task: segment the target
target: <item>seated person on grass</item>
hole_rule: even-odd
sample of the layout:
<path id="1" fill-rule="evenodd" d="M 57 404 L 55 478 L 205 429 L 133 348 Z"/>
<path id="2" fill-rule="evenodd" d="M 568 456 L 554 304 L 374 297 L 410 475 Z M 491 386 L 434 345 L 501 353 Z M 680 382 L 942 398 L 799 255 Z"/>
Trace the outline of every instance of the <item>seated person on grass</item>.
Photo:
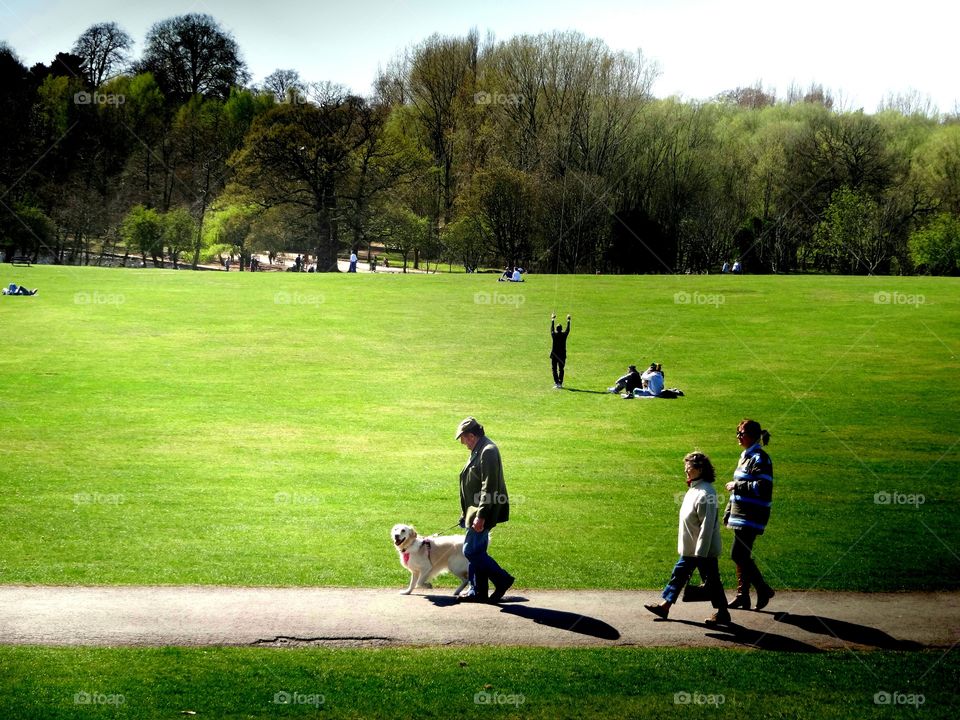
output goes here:
<path id="1" fill-rule="evenodd" d="M 616 381 L 615 386 L 608 388 L 608 392 L 618 394 L 624 390 L 631 393 L 636 389 L 642 387 L 642 378 L 635 365 L 629 365 L 627 374 L 621 377 Z"/>

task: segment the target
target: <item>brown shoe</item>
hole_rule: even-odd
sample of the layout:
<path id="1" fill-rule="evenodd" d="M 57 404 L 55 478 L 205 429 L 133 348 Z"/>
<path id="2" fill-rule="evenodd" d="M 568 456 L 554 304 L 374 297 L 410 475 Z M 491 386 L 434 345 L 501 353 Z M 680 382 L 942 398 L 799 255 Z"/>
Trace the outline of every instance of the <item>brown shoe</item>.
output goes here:
<path id="1" fill-rule="evenodd" d="M 645 604 L 644 607 L 649 611 L 662 619 L 667 619 L 669 611 L 669 608 L 663 606 L 659 604 Z"/>
<path id="2" fill-rule="evenodd" d="M 727 610 L 720 608 L 713 615 L 705 619 L 704 623 L 708 625 L 726 625 L 731 623 L 731 616 Z"/>
<path id="3" fill-rule="evenodd" d="M 762 610 L 775 595 L 775 591 L 768 586 L 762 589 L 758 588 L 757 591 L 757 595 L 756 610 Z"/>

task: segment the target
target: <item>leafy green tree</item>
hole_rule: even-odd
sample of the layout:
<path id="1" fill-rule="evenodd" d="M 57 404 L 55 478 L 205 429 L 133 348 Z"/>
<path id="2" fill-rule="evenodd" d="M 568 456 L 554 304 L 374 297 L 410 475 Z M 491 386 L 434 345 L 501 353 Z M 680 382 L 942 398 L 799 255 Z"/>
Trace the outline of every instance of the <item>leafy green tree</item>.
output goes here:
<path id="1" fill-rule="evenodd" d="M 167 254 L 176 269 L 178 265 L 179 257 L 183 252 L 195 249 L 197 233 L 197 224 L 186 208 L 176 208 L 162 215 L 162 233 L 161 240 Z"/>
<path id="2" fill-rule="evenodd" d="M 10 207 L 0 206 L 0 248 L 5 252 L 5 258 L 9 263 L 15 256 L 28 255 L 35 263 L 42 251 L 48 251 L 53 244 L 56 230 L 54 222 L 40 209 L 27 203 L 17 203 Z"/>
<path id="3" fill-rule="evenodd" d="M 163 237 L 164 225 L 161 217 L 156 210 L 138 205 L 131 209 L 125 217 L 121 226 L 121 236 L 128 249 L 140 254 L 145 267 L 147 255 L 150 255 L 156 267 L 163 267 Z"/>
<path id="4" fill-rule="evenodd" d="M 911 257 L 918 270 L 926 274 L 955 276 L 960 274 L 960 217 L 947 213 L 939 213 L 926 226 L 914 232 L 910 237 L 909 246 Z"/>
<path id="5" fill-rule="evenodd" d="M 355 155 L 380 128 L 374 111 L 363 99 L 348 95 L 338 88 L 329 87 L 318 95 L 317 104 L 279 105 L 256 119 L 242 149 L 229 160 L 235 173 L 233 194 L 243 202 L 250 202 L 264 209 L 282 206 L 292 206 L 302 211 L 305 223 L 316 230 L 317 271 L 336 272 L 342 212 L 341 194 L 349 187 L 351 175 L 356 172 Z"/>
<path id="6" fill-rule="evenodd" d="M 397 204 L 385 204 L 377 214 L 374 229 L 376 239 L 382 242 L 387 250 L 400 253 L 403 259 L 403 272 L 406 273 L 410 254 L 416 248 L 422 246 L 430 232 L 430 224 L 429 219 L 418 215 L 408 208 Z"/>
<path id="7" fill-rule="evenodd" d="M 815 232 L 816 260 L 821 269 L 828 271 L 874 274 L 880 265 L 889 259 L 891 252 L 890 240 L 880 205 L 864 193 L 859 193 L 844 185 L 833 194 L 832 200 Z"/>

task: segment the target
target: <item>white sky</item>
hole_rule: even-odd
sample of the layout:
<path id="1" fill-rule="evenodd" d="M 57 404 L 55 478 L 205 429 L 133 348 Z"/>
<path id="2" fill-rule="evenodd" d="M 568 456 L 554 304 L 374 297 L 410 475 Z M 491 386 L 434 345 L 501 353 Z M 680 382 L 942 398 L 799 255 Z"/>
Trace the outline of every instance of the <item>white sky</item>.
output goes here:
<path id="1" fill-rule="evenodd" d="M 573 29 L 603 40 L 614 50 L 641 51 L 659 64 L 661 73 L 653 89 L 658 97 L 676 94 L 688 99 L 709 98 L 723 91 L 760 82 L 783 98 L 792 83 L 806 89 L 813 81 L 831 90 L 843 109 L 863 108 L 871 113 L 889 93 L 917 93 L 945 113 L 960 110 L 960 94 L 954 36 L 960 19 L 960 7 L 951 0 L 917 0 L 895 3 L 888 0 L 809 0 L 787 4 L 771 0 L 509 0 L 348 0 L 305 2 L 290 0 L 177 0 L 161 3 L 138 0 L 0 0 L 0 39 L 11 45 L 26 65 L 51 61 L 56 52 L 69 50 L 76 38 L 94 22 L 115 21 L 137 41 L 133 53 L 139 54 L 147 29 L 156 21 L 191 12 L 209 13 L 235 36 L 256 83 L 276 68 L 295 68 L 305 81 L 334 81 L 365 95 L 377 71 L 401 50 L 433 34 L 462 35 L 475 26 L 483 37 L 491 30 L 499 41 L 518 34 Z"/>

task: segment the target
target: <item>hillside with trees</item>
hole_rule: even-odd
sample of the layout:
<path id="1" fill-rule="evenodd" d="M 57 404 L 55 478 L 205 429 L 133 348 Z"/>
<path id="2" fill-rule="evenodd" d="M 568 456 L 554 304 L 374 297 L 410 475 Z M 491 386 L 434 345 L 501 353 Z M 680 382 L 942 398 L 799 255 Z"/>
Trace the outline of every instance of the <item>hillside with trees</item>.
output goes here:
<path id="1" fill-rule="evenodd" d="M 704 102 L 652 95 L 658 68 L 641 53 L 614 52 L 600 41 L 571 31 L 483 40 L 475 30 L 459 37 L 433 35 L 395 57 L 373 82 L 372 96 L 360 97 L 329 82 L 306 82 L 295 69 L 278 69 L 254 87 L 239 44 L 210 15 L 190 14 L 158 21 L 147 33 L 141 57 L 131 57 L 132 39 L 113 22 L 94 25 L 48 63 L 27 68 L 9 46 L 0 44 L 0 245 L 4 256 L 59 263 L 98 264 L 136 258 L 142 265 L 195 267 L 216 257 L 303 251 L 315 257 L 318 271 L 336 271 L 338 254 L 378 246 L 399 254 L 411 264 L 450 263 L 470 268 L 515 265 L 546 273 L 647 273 L 714 272 L 736 258 L 751 273 L 960 274 L 960 116 L 940 113 L 915 97 L 891 97 L 875 112 L 841 108 L 824 87 L 794 88 L 782 99 L 762 87 L 736 88 Z"/>

